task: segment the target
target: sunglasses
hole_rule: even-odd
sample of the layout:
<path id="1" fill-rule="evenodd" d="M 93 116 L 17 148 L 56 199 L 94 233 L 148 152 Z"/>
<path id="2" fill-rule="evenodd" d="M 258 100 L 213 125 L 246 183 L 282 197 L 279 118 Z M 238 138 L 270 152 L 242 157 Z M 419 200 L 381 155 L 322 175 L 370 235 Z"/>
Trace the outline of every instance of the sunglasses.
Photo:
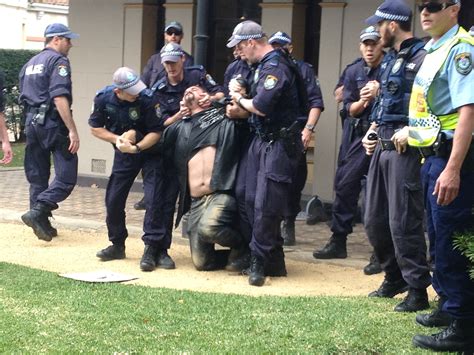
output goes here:
<path id="1" fill-rule="evenodd" d="M 169 30 L 165 32 L 167 33 L 166 34 L 171 36 L 172 35 L 181 36 L 182 34 L 182 32 L 174 30 Z"/>
<path id="2" fill-rule="evenodd" d="M 418 9 L 421 13 L 425 8 L 429 13 L 436 13 L 446 9 L 447 8 L 456 4 L 452 3 L 443 3 L 431 2 L 430 2 L 418 5 Z"/>

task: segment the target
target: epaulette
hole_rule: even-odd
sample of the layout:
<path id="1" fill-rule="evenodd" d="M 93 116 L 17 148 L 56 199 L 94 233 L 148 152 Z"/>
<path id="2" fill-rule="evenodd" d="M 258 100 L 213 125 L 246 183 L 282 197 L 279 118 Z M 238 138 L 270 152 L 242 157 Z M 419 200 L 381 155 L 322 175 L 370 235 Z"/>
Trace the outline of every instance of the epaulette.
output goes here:
<path id="1" fill-rule="evenodd" d="M 203 65 L 192 65 L 194 66 L 190 66 L 183 68 L 186 70 L 205 70 Z"/>
<path id="2" fill-rule="evenodd" d="M 141 95 L 148 97 L 152 97 L 153 95 L 153 91 L 151 89 L 147 88 L 143 90 L 140 92 L 140 96 Z"/>
<path id="3" fill-rule="evenodd" d="M 152 93 L 158 90 L 159 91 L 166 87 L 166 83 L 167 77 L 165 76 L 156 82 L 150 89 L 150 90 Z"/>
<path id="4" fill-rule="evenodd" d="M 107 86 L 100 90 L 96 92 L 96 97 L 104 94 L 108 92 L 113 91 L 113 89 L 116 87 L 112 85 L 108 85 L 110 86 Z"/>

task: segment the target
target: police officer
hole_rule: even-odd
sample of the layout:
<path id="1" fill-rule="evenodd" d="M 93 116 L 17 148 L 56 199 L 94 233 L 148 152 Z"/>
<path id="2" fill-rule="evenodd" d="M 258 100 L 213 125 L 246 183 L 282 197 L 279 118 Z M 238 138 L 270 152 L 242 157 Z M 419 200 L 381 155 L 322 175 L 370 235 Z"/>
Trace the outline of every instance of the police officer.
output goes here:
<path id="1" fill-rule="evenodd" d="M 170 42 L 163 47 L 160 53 L 162 64 L 166 72 L 165 76 L 156 82 L 151 89 L 153 92 L 153 102 L 158 116 L 164 122 L 164 126 L 167 126 L 190 115 L 190 111 L 184 106 L 180 106 L 180 102 L 186 89 L 192 86 L 199 85 L 207 89 L 207 94 L 201 99 L 200 103 L 207 103 L 211 101 L 216 101 L 224 97 L 223 88 L 215 82 L 213 78 L 207 73 L 202 66 L 197 66 L 185 67 L 185 54 L 180 45 L 173 42 Z M 163 200 L 164 206 L 163 218 L 166 224 L 167 232 L 171 237 L 174 211 L 179 188 L 174 169 L 172 164 L 165 164 L 165 188 L 160 194 L 160 198 Z"/>
<path id="2" fill-rule="evenodd" d="M 301 201 L 301 194 L 306 182 L 307 174 L 306 150 L 308 147 L 321 113 L 324 109 L 324 105 L 321 90 L 319 85 L 319 81 L 315 75 L 312 65 L 301 60 L 296 61 L 299 68 L 304 84 L 307 93 L 309 112 L 307 116 L 299 117 L 298 119 L 302 128 L 301 133 L 303 145 L 305 150 L 302 154 L 298 167 L 297 173 L 291 186 L 290 197 L 290 215 L 286 216 L 282 222 L 281 231 L 284 241 L 284 245 L 290 246 L 295 244 L 295 222 L 297 214 L 301 211 L 300 203 Z M 270 36 L 269 43 L 275 48 L 282 48 L 291 54 L 293 49 L 291 37 L 284 32 L 279 31 Z"/>
<path id="3" fill-rule="evenodd" d="M 150 57 L 143 71 L 141 78 L 144 83 L 150 88 L 159 80 L 165 76 L 166 74 L 164 67 L 162 64 L 161 57 L 160 53 L 156 53 Z M 175 43 L 180 45 L 184 35 L 183 28 L 181 24 L 176 21 L 171 21 L 165 28 L 164 35 L 164 39 L 165 45 L 169 43 Z M 193 66 L 194 62 L 194 58 L 188 53 L 183 50 L 182 49 L 185 60 L 184 65 L 186 67 Z"/>
<path id="4" fill-rule="evenodd" d="M 46 27 L 45 32 L 45 47 L 42 51 L 27 62 L 20 72 L 20 101 L 25 105 L 26 119 L 25 173 L 30 186 L 30 210 L 21 217 L 25 224 L 32 228 L 37 237 L 42 240 L 50 241 L 58 233 L 51 225 L 48 219 L 51 215 L 51 211 L 58 208 L 58 203 L 66 199 L 71 193 L 77 180 L 79 137 L 72 115 L 71 107 L 72 99 L 71 68 L 67 56 L 72 46 L 71 39 L 79 37 L 66 26 L 57 22 Z M 55 179 L 49 184 L 51 153 L 54 161 Z"/>
<path id="5" fill-rule="evenodd" d="M 142 238 L 145 244 L 145 250 L 140 262 L 140 268 L 144 271 L 151 271 L 158 267 L 168 269 L 173 269 L 175 264 L 167 252 L 171 243 L 171 238 L 166 232 L 165 224 L 162 218 L 162 203 L 159 194 L 162 190 L 163 178 L 162 163 L 160 157 L 147 152 L 160 138 L 163 127 L 161 121 L 157 119 L 150 92 L 145 90 L 146 86 L 132 69 L 123 67 L 116 70 L 113 76 L 114 85 L 106 87 L 98 92 L 94 100 L 94 109 L 89 119 L 92 135 L 114 145 L 114 161 L 106 192 L 107 225 L 109 239 L 112 245 L 98 252 L 97 257 L 104 261 L 125 258 L 125 241 L 128 235 L 125 223 L 125 205 L 128 194 L 139 171 L 143 169 L 144 179 L 145 201 L 149 207 L 146 211 L 143 225 L 144 233 Z"/>
<path id="6" fill-rule="evenodd" d="M 426 44 L 427 55 L 416 76 L 410 102 L 410 123 L 408 131 L 408 144 L 419 149 L 421 155 L 425 160 L 421 170 L 427 218 L 427 230 L 434 243 L 435 268 L 433 278 L 433 286 L 439 297 L 438 308 L 430 314 L 417 315 L 416 320 L 422 325 L 430 327 L 448 327 L 437 334 L 431 335 L 417 335 L 412 339 L 415 346 L 438 351 L 459 351 L 474 352 L 474 281 L 469 276 L 469 260 L 458 250 L 453 247 L 453 234 L 466 232 L 472 223 L 471 209 L 474 202 L 474 144 L 472 140 L 474 129 L 474 93 L 473 89 L 474 75 L 472 60 L 474 53 L 474 38 L 458 25 L 458 18 L 461 0 L 441 1 L 423 1 L 419 6 L 421 27 L 432 36 L 432 40 Z M 406 145 L 406 138 L 400 143 Z"/>
<path id="7" fill-rule="evenodd" d="M 347 258 L 346 244 L 347 237 L 352 231 L 352 223 L 356 215 L 359 196 L 370 164 L 370 156 L 366 154 L 362 144 L 362 139 L 370 125 L 369 118 L 374 102 L 373 98 L 367 97 L 361 97 L 361 94 L 377 84 L 373 81 L 378 80 L 384 55 L 380 35 L 374 26 L 369 26 L 360 33 L 360 50 L 363 59 L 348 67 L 346 71 L 343 85 L 344 89 L 344 102 L 345 110 L 349 113 L 348 117 L 344 122 L 342 139 L 338 159 L 338 164 L 334 183 L 335 197 L 332 209 L 332 221 L 331 230 L 333 234 L 323 249 L 314 251 L 313 256 L 318 259 Z M 364 268 L 365 274 L 371 274 L 381 272 L 378 262 L 372 258 L 373 262 Z"/>
<path id="8" fill-rule="evenodd" d="M 150 57 L 142 73 L 141 79 L 150 89 L 159 80 L 167 74 L 161 62 L 161 57 L 159 52 Z M 184 34 L 182 25 L 176 21 L 172 21 L 165 27 L 164 36 L 164 40 L 165 44 L 170 43 L 175 43 L 180 44 L 183 38 Z M 189 54 L 183 50 L 185 61 L 184 66 L 186 67 L 193 66 L 194 62 L 194 58 Z M 145 210 L 145 203 L 144 198 L 134 204 L 134 208 L 138 210 Z"/>
<path id="9" fill-rule="evenodd" d="M 368 154 L 373 154 L 367 178 L 366 208 L 364 221 L 367 234 L 385 274 L 385 279 L 379 289 L 371 293 L 368 297 L 392 297 L 409 289 L 405 300 L 395 307 L 395 311 L 405 312 L 421 310 L 429 307 L 426 288 L 430 285 L 431 279 L 426 258 L 426 245 L 423 228 L 423 201 L 419 171 L 420 165 L 418 154 L 414 149 L 403 150 L 395 144 L 399 130 L 408 125 L 408 101 L 414 78 L 424 58 L 423 41 L 413 37 L 411 30 L 412 11 L 402 0 L 386 0 L 366 22 L 370 25 L 377 25 L 385 48 L 390 46 L 389 61 L 386 68 L 381 75 L 380 96 L 373 112 L 375 120 L 362 141 Z M 363 94 L 372 97 L 377 90 L 377 85 L 374 90 Z M 370 140 L 374 134 L 378 135 L 378 140 Z"/>
<path id="10" fill-rule="evenodd" d="M 2 72 L 0 70 L 0 139 L 2 143 L 3 158 L 0 160 L 0 164 L 6 164 L 10 163 L 13 157 L 13 154 L 9 140 L 8 131 L 6 126 L 6 122 L 4 112 L 5 105 L 4 104 L 3 90 L 4 88 L 4 77 Z"/>
<path id="11" fill-rule="evenodd" d="M 296 125 L 300 104 L 304 106 L 306 102 L 299 102 L 299 93 L 294 79 L 299 73 L 298 69 L 281 50 L 274 50 L 268 41 L 260 25 L 252 21 L 245 21 L 238 24 L 233 31 L 233 36 L 227 45 L 230 48 L 236 45 L 250 62 L 255 63 L 259 62 L 251 98 L 245 98 L 241 93 L 241 87 L 235 79 L 230 82 L 230 90 L 233 100 L 244 109 L 252 113 L 249 124 L 256 133 L 249 146 L 246 179 L 243 183 L 246 190 L 247 214 L 252 227 L 251 260 L 249 283 L 255 286 L 262 286 L 265 281 L 265 265 L 275 251 L 281 250 L 283 242 L 280 232 L 280 223 L 284 215 L 288 213 L 289 195 L 289 187 L 295 174 L 303 147 L 300 131 Z M 281 276 L 286 275 L 283 252 L 281 254 Z"/>

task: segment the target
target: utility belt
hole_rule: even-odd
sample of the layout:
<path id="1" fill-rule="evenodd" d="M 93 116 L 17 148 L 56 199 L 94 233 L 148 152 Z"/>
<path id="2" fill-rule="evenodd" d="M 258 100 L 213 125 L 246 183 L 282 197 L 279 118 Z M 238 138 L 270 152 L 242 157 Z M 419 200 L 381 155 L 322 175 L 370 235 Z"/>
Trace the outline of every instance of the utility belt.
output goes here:
<path id="1" fill-rule="evenodd" d="M 39 106 L 28 106 L 26 109 L 27 114 L 29 114 L 33 115 L 32 120 L 32 124 L 35 125 L 44 125 L 46 120 L 46 116 L 49 116 L 52 112 L 56 113 L 57 111 L 55 106 L 53 104 L 53 106 L 44 103 Z M 53 118 L 55 117 L 50 117 Z"/>
<path id="2" fill-rule="evenodd" d="M 259 128 L 255 129 L 251 129 L 260 139 L 266 142 L 272 143 L 278 140 L 292 140 L 296 137 L 301 135 L 301 129 L 298 121 L 294 121 L 289 127 L 282 127 L 278 128 L 274 127 Z"/>
<path id="3" fill-rule="evenodd" d="M 350 130 L 350 138 L 351 142 L 354 137 L 361 138 L 359 137 L 364 137 L 371 124 L 370 123 L 367 119 L 348 117 L 346 118 L 349 120 Z"/>

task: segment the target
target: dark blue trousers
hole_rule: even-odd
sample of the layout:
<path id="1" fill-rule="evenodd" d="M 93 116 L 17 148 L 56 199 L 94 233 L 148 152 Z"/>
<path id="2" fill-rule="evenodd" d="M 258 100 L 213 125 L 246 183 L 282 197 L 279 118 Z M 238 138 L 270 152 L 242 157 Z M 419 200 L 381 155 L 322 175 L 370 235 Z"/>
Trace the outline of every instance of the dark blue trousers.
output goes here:
<path id="1" fill-rule="evenodd" d="M 474 282 L 468 275 L 469 260 L 453 247 L 453 235 L 457 232 L 463 233 L 472 223 L 471 211 L 474 201 L 474 171 L 468 172 L 465 168 L 461 172 L 461 180 L 459 193 L 455 200 L 447 206 L 441 206 L 436 203 L 437 196 L 433 195 L 434 187 L 439 176 L 446 166 L 447 159 L 433 156 L 426 159 L 422 169 L 422 178 L 425 195 L 425 202 L 428 232 L 434 241 L 435 265 L 435 271 L 433 277 L 433 286 L 438 295 L 447 299 L 442 308 L 456 319 L 469 319 L 474 320 Z"/>
<path id="2" fill-rule="evenodd" d="M 245 191 L 246 211 L 252 230 L 252 236 L 250 248 L 253 253 L 267 260 L 273 251 L 282 247 L 283 241 L 280 231 L 280 224 L 283 217 L 289 215 L 289 195 L 291 183 L 296 171 L 303 147 L 300 139 L 298 139 L 296 152 L 295 156 L 289 156 L 281 141 L 267 142 L 258 137 L 254 137 L 249 148 L 247 163 Z"/>
<path id="3" fill-rule="evenodd" d="M 160 196 L 165 189 L 164 182 L 162 161 L 160 157 L 146 153 L 134 154 L 125 154 L 116 149 L 115 150 L 112 172 L 107 186 L 105 199 L 107 214 L 106 221 L 109 239 L 114 244 L 124 244 L 127 237 L 125 206 L 128 195 L 135 179 L 140 171 L 143 170 L 144 195 L 145 199 L 146 209 L 143 226 L 144 233 L 142 239 L 146 245 L 152 245 L 164 249 L 168 249 L 171 243 L 171 237 L 167 232 L 166 226 L 163 217 L 163 200 Z"/>
<path id="4" fill-rule="evenodd" d="M 297 215 L 301 210 L 301 200 L 302 192 L 305 186 L 308 173 L 306 157 L 306 152 L 302 153 L 298 163 L 296 173 L 292 180 L 290 187 L 289 196 L 289 209 L 288 211 L 289 215 L 284 217 L 295 221 Z"/>
<path id="5" fill-rule="evenodd" d="M 30 186 L 30 209 L 38 202 L 45 204 L 53 210 L 58 208 L 58 203 L 66 199 L 72 192 L 77 182 L 78 160 L 77 154 L 68 154 L 65 150 L 64 143 L 67 139 L 67 133 L 63 133 L 59 127 L 47 128 L 43 126 L 28 124 L 25 129 L 26 139 L 25 156 L 24 161 L 25 173 Z M 51 164 L 51 156 L 52 154 L 54 164 L 55 174 L 53 181 L 49 183 Z"/>
<path id="6" fill-rule="evenodd" d="M 334 188 L 335 196 L 332 208 L 332 220 L 331 231 L 335 234 L 346 236 L 353 232 L 352 223 L 356 215 L 359 197 L 362 188 L 362 184 L 367 174 L 370 162 L 370 156 L 365 154 L 365 150 L 362 145 L 362 137 L 355 135 L 351 136 L 350 120 L 346 119 L 344 123 L 343 135 L 339 152 L 337 168 L 334 183 Z"/>
<path id="7" fill-rule="evenodd" d="M 379 143 L 376 148 L 371 160 L 367 178 L 366 206 L 364 223 L 368 238 L 374 248 L 374 252 L 389 280 L 404 278 L 410 287 L 422 289 L 427 287 L 432 283 L 426 258 L 426 243 L 423 228 L 423 193 L 421 185 L 420 168 L 420 158 L 416 149 L 409 148 L 405 153 L 399 154 L 394 150 L 388 150 L 382 151 Z M 394 133 L 394 128 L 381 125 L 378 131 L 379 137 L 389 139 Z"/>

